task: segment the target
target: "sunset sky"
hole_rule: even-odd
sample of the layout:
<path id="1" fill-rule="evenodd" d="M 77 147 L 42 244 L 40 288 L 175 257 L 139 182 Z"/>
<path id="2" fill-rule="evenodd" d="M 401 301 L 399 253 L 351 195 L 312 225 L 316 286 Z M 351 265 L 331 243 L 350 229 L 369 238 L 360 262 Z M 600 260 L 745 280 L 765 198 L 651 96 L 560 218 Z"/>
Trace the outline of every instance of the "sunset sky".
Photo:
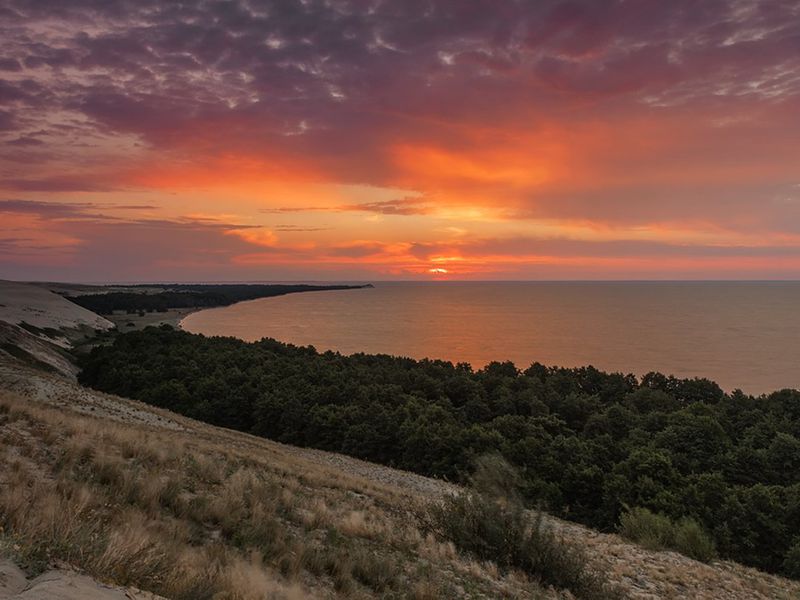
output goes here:
<path id="1" fill-rule="evenodd" d="M 800 277 L 800 4 L 795 0 L 648 0 L 563 2 L 543 0 L 322 0 L 167 2 L 149 0 L 0 0 L 0 278 L 97 281 L 149 281 L 460 279 L 795 279 Z"/>

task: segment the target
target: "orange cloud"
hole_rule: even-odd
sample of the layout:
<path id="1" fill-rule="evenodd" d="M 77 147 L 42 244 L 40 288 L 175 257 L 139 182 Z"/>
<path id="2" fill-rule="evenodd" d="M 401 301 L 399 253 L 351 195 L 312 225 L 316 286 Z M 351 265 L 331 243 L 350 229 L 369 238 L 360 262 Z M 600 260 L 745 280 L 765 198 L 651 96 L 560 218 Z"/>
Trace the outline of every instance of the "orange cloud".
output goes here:
<path id="1" fill-rule="evenodd" d="M 549 3 L 498 2 L 482 12 L 458 1 L 421 15 L 409 3 L 371 3 L 369 11 L 352 2 L 347 29 L 322 26 L 340 17 L 336 3 L 307 3 L 302 17 L 275 14 L 269 17 L 280 47 L 264 45 L 262 19 L 236 0 L 235 19 L 219 18 L 214 3 L 186 3 L 164 12 L 155 1 L 94 3 L 79 12 L 61 11 L 56 29 L 48 9 L 13 14 L 4 32 L 13 69 L 2 85 L 14 109 L 0 110 L 0 188 L 7 193 L 0 201 L 0 277 L 26 272 L 22 263 L 86 265 L 80 276 L 163 278 L 186 265 L 194 278 L 335 278 L 354 273 L 391 277 L 561 277 L 800 276 L 800 180 L 797 56 L 790 2 L 766 11 L 743 11 L 735 0 L 721 0 L 713 11 L 695 14 L 688 2 L 617 3 L 602 11 L 589 2 L 580 10 L 554 11 Z M 187 27 L 200 19 L 208 29 L 207 46 L 188 43 Z M 68 276 L 55 268 L 36 272 L 47 278 Z M 148 46 L 142 47 L 140 23 L 148 22 Z"/>
<path id="2" fill-rule="evenodd" d="M 541 184 L 552 177 L 553 166 L 536 162 L 535 158 L 520 153 L 508 152 L 498 148 L 491 148 L 473 153 L 453 151 L 431 146 L 419 146 L 399 144 L 390 149 L 395 164 L 401 171 L 400 178 L 433 182 L 452 181 L 463 183 L 475 182 L 482 183 L 502 183 L 513 186 L 533 186 Z"/>
<path id="3" fill-rule="evenodd" d="M 225 231 L 225 235 L 231 235 L 236 236 L 249 243 L 258 246 L 272 247 L 276 245 L 278 241 L 278 237 L 274 232 L 259 228 L 257 229 L 229 229 Z"/>

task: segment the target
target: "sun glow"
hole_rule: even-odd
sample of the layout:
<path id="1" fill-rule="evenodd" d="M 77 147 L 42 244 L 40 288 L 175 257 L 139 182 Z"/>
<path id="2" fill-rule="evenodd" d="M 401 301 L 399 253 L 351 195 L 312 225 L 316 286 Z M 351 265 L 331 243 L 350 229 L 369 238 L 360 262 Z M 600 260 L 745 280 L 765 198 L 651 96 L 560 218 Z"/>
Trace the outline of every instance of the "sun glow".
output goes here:
<path id="1" fill-rule="evenodd" d="M 649 23 L 620 20 L 614 11 L 552 10 L 551 3 L 500 2 L 494 17 L 467 23 L 458 8 L 447 26 L 428 28 L 440 15 L 433 10 L 415 34 L 399 35 L 396 3 L 371 3 L 348 13 L 353 28 L 310 38 L 290 15 L 274 14 L 266 41 L 239 32 L 262 29 L 261 16 L 243 10 L 234 23 L 217 17 L 213 2 L 150 14 L 149 3 L 94 3 L 85 11 L 59 13 L 57 22 L 45 11 L 20 11 L 4 29 L 3 86 L 14 106 L 0 115 L 0 278 L 110 280 L 360 280 L 406 278 L 590 279 L 717 278 L 794 279 L 800 277 L 800 188 L 797 183 L 798 89 L 789 82 L 800 64 L 789 34 L 797 16 L 787 2 L 773 10 L 739 15 L 739 0 L 719 0 L 720 7 L 687 24 L 680 11 L 659 13 L 666 33 L 653 39 Z M 212 38 L 228 40 L 225 59 L 185 45 L 183 23 L 205 15 Z M 338 18 L 337 3 L 305 3 L 322 17 Z M 148 52 L 140 52 L 141 21 L 150 27 Z M 530 41 L 520 45 L 516 35 L 497 36 L 498 23 Z M 53 101 L 32 102 L 34 88 Z M 53 56 L 82 56 L 64 63 Z M 661 59 L 680 55 L 680 65 Z"/>

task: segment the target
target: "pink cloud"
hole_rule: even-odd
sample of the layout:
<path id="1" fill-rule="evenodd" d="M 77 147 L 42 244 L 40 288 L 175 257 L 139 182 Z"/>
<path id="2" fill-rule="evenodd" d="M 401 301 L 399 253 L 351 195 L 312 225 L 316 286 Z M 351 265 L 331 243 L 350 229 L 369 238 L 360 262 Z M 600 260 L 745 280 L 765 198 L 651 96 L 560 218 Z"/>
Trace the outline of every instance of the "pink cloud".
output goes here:
<path id="1" fill-rule="evenodd" d="M 21 248 L 28 247 L 27 261 L 57 262 L 55 240 L 68 240 L 75 273 L 170 272 L 184 259 L 192 272 L 213 277 L 235 264 L 243 276 L 266 275 L 291 267 L 304 274 L 361 268 L 384 274 L 424 272 L 435 257 L 458 258 L 460 274 L 497 272 L 536 274 L 530 265 L 545 259 L 610 273 L 685 269 L 687 255 L 709 269 L 775 272 L 766 259 L 794 274 L 792 238 L 800 233 L 799 171 L 800 99 L 799 15 L 790 3 L 679 0 L 599 3 L 586 0 L 536 2 L 435 0 L 424 11 L 408 2 L 272 3 L 266 17 L 243 2 L 167 5 L 151 0 L 133 3 L 121 0 L 31 3 L 11 0 L 0 46 L 0 188 L 8 193 L 4 208 L 21 226 L 0 225 L 6 273 L 20 273 Z M 275 183 L 285 186 L 348 186 L 383 190 L 368 198 L 301 196 L 288 202 Z M 206 198 L 213 189 L 226 200 L 179 213 L 168 196 L 177 190 Z M 134 194 L 153 194 L 145 220 L 118 213 Z M 573 239 L 574 231 L 595 228 L 617 239 Z M 692 240 L 721 232 L 738 242 L 723 246 Z M 465 232 L 457 245 L 439 236 L 448 226 Z M 659 240 L 632 239 L 635 230 L 661 230 Z M 43 237 L 45 231 L 53 244 L 22 242 Z M 539 231 L 560 226 L 559 236 Z"/>

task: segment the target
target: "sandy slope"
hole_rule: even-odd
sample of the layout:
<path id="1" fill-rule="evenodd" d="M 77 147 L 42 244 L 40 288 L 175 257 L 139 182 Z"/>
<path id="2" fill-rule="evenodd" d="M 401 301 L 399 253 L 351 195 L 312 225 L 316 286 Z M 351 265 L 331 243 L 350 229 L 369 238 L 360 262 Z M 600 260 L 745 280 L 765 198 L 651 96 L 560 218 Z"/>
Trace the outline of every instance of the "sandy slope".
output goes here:
<path id="1" fill-rule="evenodd" d="M 0 560 L 0 600 L 161 600 L 157 596 L 131 588 L 124 588 L 106 585 L 96 581 L 91 578 L 68 569 L 53 569 L 31 580 L 26 577 L 24 573 L 9 561 Z"/>
<path id="2" fill-rule="evenodd" d="M 108 320 L 67 300 L 61 296 L 39 286 L 23 283 L 0 280 L 0 321 L 12 324 L 27 323 L 38 328 L 67 329 L 78 329 L 85 327 L 100 330 L 107 330 L 113 328 L 113 324 Z"/>
<path id="3" fill-rule="evenodd" d="M 240 433 L 214 427 L 137 402 L 83 388 L 59 376 L 41 373 L 13 362 L 0 360 L 0 391 L 9 391 L 36 402 L 132 426 L 168 430 L 243 451 L 249 455 L 267 457 L 271 464 L 293 471 L 322 473 L 333 479 L 346 478 L 357 483 L 364 497 L 388 491 L 399 500 L 398 510 L 411 499 L 434 499 L 459 488 L 440 481 L 331 453 L 288 446 Z M 706 565 L 672 552 L 651 552 L 630 544 L 618 536 L 599 533 L 581 526 L 551 518 L 547 522 L 568 538 L 582 544 L 598 568 L 610 574 L 612 580 L 622 585 L 631 598 L 644 599 L 676 598 L 709 599 L 800 599 L 800 583 L 766 574 L 725 560 Z M 386 496 L 381 494 L 382 502 L 386 502 Z"/>
<path id="4" fill-rule="evenodd" d="M 72 347 L 74 343 L 96 335 L 96 331 L 106 331 L 116 327 L 113 323 L 47 289 L 41 285 L 0 280 L 0 356 L 15 356 L 32 364 L 38 364 L 74 379 L 78 370 L 64 351 Z"/>

